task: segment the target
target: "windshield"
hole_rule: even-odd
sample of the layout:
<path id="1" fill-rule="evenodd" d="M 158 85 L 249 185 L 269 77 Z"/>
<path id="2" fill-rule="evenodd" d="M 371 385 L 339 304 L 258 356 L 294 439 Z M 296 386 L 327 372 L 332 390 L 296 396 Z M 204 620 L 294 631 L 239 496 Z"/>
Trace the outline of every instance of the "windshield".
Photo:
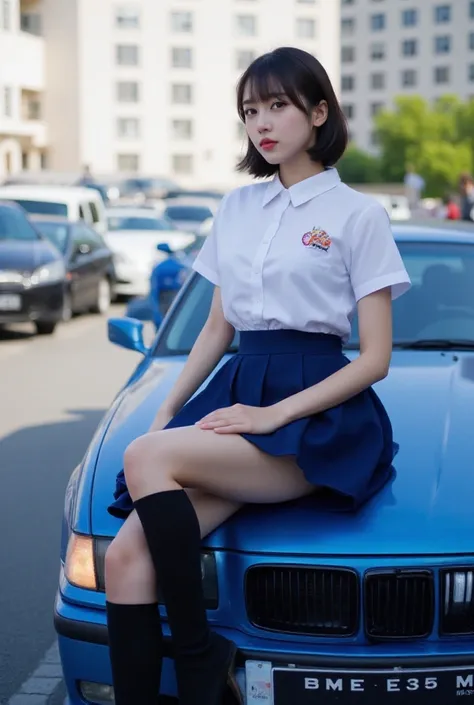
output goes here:
<path id="1" fill-rule="evenodd" d="M 38 230 L 54 244 L 59 249 L 61 253 L 65 253 L 68 241 L 68 233 L 69 229 L 67 225 L 61 223 L 45 222 L 40 222 L 36 221 L 35 223 Z"/>
<path id="2" fill-rule="evenodd" d="M 29 213 L 40 215 L 68 216 L 68 209 L 67 204 L 63 203 L 17 199 L 9 199 L 20 205 Z"/>
<path id="3" fill-rule="evenodd" d="M 21 212 L 12 207 L 0 207 L 0 241 L 12 240 L 27 241 L 37 241 L 39 237 L 36 231 Z"/>
<path id="4" fill-rule="evenodd" d="M 208 207 L 198 206 L 170 206 L 166 208 L 165 213 L 167 217 L 176 220 L 201 222 L 213 216 L 212 212 Z"/>
<path id="5" fill-rule="evenodd" d="M 113 216 L 108 218 L 108 225 L 109 231 L 139 230 L 142 231 L 162 231 L 175 229 L 174 224 L 166 218 L 155 218 L 135 216 Z"/>
<path id="6" fill-rule="evenodd" d="M 412 288 L 393 302 L 393 332 L 394 346 L 403 346 L 412 341 L 436 341 L 439 348 L 453 340 L 474 341 L 474 245 L 441 242 L 435 243 L 401 242 L 399 248 L 412 282 Z M 189 353 L 208 315 L 213 293 L 213 285 L 201 276 L 196 276 L 179 301 L 164 329 L 154 353 L 156 355 L 169 355 Z M 359 348 L 358 322 L 356 317 L 353 323 L 352 335 L 347 348 Z M 232 346 L 237 345 L 237 334 Z"/>

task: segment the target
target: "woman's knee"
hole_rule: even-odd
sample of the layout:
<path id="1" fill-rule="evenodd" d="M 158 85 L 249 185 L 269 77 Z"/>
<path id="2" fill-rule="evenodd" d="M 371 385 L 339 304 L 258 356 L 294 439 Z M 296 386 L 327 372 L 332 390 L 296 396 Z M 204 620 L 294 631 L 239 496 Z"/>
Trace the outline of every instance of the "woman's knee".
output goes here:
<path id="1" fill-rule="evenodd" d="M 170 474 L 173 464 L 173 446 L 169 443 L 165 432 L 156 432 L 143 435 L 131 442 L 124 452 L 124 472 L 128 487 L 132 495 L 135 484 L 139 487 L 144 473 L 151 464 L 154 473 Z"/>
<path id="2" fill-rule="evenodd" d="M 133 542 L 129 540 L 122 540 L 119 534 L 111 543 L 106 551 L 105 560 L 105 580 L 106 584 L 117 583 L 131 576 L 138 576 L 141 580 L 146 577 L 150 578 L 154 578 L 154 571 L 152 562 L 146 547 L 139 542 Z"/>

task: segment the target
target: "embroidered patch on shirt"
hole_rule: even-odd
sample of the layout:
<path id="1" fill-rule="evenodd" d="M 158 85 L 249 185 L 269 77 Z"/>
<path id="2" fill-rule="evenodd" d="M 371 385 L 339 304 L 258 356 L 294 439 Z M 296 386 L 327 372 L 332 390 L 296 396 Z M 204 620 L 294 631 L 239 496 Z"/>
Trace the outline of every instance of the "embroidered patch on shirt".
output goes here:
<path id="1" fill-rule="evenodd" d="M 305 247 L 316 248 L 327 252 L 331 245 L 331 239 L 327 233 L 323 229 L 314 227 L 312 230 L 305 233 L 302 238 L 302 241 Z"/>

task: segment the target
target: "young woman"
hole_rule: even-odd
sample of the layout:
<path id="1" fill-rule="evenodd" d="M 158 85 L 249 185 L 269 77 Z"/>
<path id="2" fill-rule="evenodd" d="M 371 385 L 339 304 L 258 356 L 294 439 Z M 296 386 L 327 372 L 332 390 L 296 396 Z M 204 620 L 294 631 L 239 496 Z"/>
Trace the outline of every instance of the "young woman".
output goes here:
<path id="1" fill-rule="evenodd" d="M 216 286 L 209 316 L 170 395 L 158 412 L 149 432 L 128 446 L 110 513 L 127 518 L 106 554 L 107 614 L 116 705 L 155 704 L 160 681 L 161 631 L 157 605 L 156 576 L 163 593 L 173 642 L 180 705 L 218 705 L 229 684 L 239 701 L 232 670 L 237 646 L 208 627 L 201 583 L 200 540 L 246 503 L 281 503 L 312 494 L 315 506 L 354 510 L 383 487 L 393 474 L 392 463 L 395 449 L 390 422 L 371 385 L 386 376 L 392 352 L 391 301 L 411 285 L 392 236 L 386 212 L 374 200 L 343 185 L 333 166 L 343 154 L 347 140 L 346 125 L 329 78 L 321 65 L 312 55 L 294 48 L 280 48 L 257 59 L 243 75 L 238 87 L 238 111 L 248 131 L 248 151 L 239 168 L 266 180 L 232 191 L 223 200 L 213 228 L 193 266 Z M 361 354 L 350 363 L 341 348 L 350 335 L 351 319 L 358 309 Z M 189 401 L 226 352 L 237 328 L 240 333 L 240 350 L 221 367 L 202 392 Z"/>

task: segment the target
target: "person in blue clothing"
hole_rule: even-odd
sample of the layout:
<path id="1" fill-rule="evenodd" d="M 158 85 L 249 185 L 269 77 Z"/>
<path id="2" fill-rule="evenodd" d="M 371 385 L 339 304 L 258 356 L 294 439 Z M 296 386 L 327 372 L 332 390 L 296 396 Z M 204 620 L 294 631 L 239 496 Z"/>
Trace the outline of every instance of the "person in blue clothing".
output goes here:
<path id="1" fill-rule="evenodd" d="M 226 695 L 243 704 L 234 669 L 240 632 L 224 633 L 207 616 L 201 569 L 201 540 L 246 504 L 278 504 L 306 497 L 315 511 L 356 511 L 394 478 L 393 460 L 397 449 L 388 415 L 372 386 L 388 374 L 392 348 L 392 300 L 408 290 L 411 283 L 396 245 L 386 211 L 376 200 L 343 184 L 335 167 L 347 145 L 347 124 L 326 71 L 313 55 L 293 47 L 283 47 L 257 58 L 241 77 L 237 92 L 238 113 L 248 134 L 247 152 L 238 167 L 259 180 L 230 192 L 223 199 L 210 232 L 192 267 L 214 286 L 210 313 L 180 373 L 147 432 L 126 447 L 123 468 L 118 474 L 109 513 L 125 520 L 106 552 L 105 567 L 107 626 L 116 705 L 156 705 L 164 650 L 157 589 L 159 585 L 171 634 L 179 705 L 222 705 Z M 343 351 L 357 312 L 361 353 L 350 361 Z M 239 350 L 211 375 L 239 331 Z M 216 92 L 209 120 L 220 116 L 221 98 Z M 244 609 L 240 603 L 225 608 Z"/>
<path id="2" fill-rule="evenodd" d="M 167 243 L 158 244 L 157 250 L 165 253 L 169 256 L 165 260 L 158 263 L 153 269 L 150 280 L 150 292 L 149 297 L 152 313 L 152 318 L 155 325 L 158 328 L 165 314 L 177 293 L 184 282 L 188 273 L 188 269 L 186 265 L 179 261 L 176 255 Z"/>

